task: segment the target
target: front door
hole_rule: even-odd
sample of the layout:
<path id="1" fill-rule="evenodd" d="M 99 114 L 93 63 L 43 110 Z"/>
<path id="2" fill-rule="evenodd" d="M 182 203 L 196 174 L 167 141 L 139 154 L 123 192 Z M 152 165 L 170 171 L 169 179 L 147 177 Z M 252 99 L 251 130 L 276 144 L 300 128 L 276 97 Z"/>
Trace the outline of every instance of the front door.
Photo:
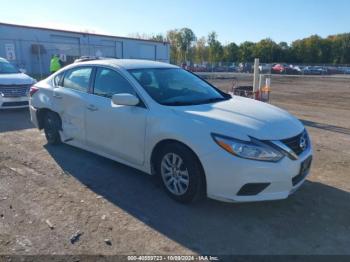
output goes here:
<path id="1" fill-rule="evenodd" d="M 147 116 L 149 110 L 142 105 L 138 106 L 130 106 L 116 105 L 112 103 L 111 98 L 113 94 L 126 93 L 137 95 L 133 87 L 120 73 L 108 68 L 98 67 L 96 73 L 94 84 L 93 93 L 89 98 L 86 109 L 86 138 L 88 145 L 110 155 L 117 157 L 137 165 L 142 165 L 144 161 L 145 135 Z"/>

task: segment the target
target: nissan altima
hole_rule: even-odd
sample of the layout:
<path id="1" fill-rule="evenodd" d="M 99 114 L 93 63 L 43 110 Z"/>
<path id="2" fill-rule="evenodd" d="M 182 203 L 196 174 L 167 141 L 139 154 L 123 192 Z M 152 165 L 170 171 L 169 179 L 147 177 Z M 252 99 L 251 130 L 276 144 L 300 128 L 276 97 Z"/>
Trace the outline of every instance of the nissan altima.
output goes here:
<path id="1" fill-rule="evenodd" d="M 180 202 L 190 202 L 205 196 L 222 201 L 239 202 L 284 199 L 301 186 L 309 173 L 312 159 L 312 149 L 310 139 L 306 130 L 301 122 L 289 113 L 275 106 L 250 99 L 226 94 L 199 77 L 174 65 L 152 61 L 113 59 L 87 59 L 64 68 L 44 80 L 37 83 L 30 89 L 30 106 L 31 120 L 39 129 L 43 129 L 49 144 L 65 143 L 84 149 L 125 164 L 158 177 L 169 196 Z"/>

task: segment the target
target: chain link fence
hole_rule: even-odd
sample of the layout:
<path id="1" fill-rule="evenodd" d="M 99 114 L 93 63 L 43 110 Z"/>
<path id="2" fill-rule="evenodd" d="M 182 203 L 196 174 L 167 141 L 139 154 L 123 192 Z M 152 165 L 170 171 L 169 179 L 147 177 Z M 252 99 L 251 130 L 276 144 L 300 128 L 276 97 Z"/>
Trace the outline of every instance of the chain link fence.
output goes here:
<path id="1" fill-rule="evenodd" d="M 317 64 L 302 64 L 294 63 L 296 64 L 276 63 L 261 63 L 259 67 L 260 74 L 273 74 L 296 75 L 333 75 L 337 74 L 350 75 L 350 65 Z M 186 69 L 193 72 L 214 73 L 253 73 L 254 69 L 254 64 L 250 62 L 228 62 L 208 63 L 198 64 L 191 62 L 190 62 L 179 65 Z"/>

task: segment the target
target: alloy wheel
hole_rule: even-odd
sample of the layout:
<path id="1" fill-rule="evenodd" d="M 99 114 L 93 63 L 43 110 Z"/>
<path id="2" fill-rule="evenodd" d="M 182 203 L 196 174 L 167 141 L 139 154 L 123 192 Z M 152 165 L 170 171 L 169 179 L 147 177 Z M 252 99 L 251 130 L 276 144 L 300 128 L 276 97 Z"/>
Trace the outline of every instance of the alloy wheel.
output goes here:
<path id="1" fill-rule="evenodd" d="M 189 187 L 189 175 L 188 170 L 185 165 L 183 159 L 178 155 L 174 153 L 167 153 L 163 158 L 161 162 L 161 174 L 164 184 L 169 191 L 173 194 L 178 196 L 185 194 Z"/>

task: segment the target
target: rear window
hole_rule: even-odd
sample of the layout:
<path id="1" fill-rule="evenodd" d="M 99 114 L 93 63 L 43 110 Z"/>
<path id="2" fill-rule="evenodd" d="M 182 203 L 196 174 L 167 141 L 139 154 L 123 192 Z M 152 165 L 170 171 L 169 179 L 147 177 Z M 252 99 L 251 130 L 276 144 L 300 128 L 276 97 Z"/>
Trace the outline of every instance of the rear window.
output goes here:
<path id="1" fill-rule="evenodd" d="M 61 84 L 62 76 L 63 78 L 63 73 L 61 73 L 57 75 L 54 77 L 54 84 L 55 86 L 59 86 Z"/>
<path id="2" fill-rule="evenodd" d="M 76 68 L 68 70 L 65 75 L 63 82 L 63 87 L 83 92 L 87 92 L 89 87 L 89 83 L 91 75 L 92 69 L 91 67 L 82 67 L 80 68 Z"/>

